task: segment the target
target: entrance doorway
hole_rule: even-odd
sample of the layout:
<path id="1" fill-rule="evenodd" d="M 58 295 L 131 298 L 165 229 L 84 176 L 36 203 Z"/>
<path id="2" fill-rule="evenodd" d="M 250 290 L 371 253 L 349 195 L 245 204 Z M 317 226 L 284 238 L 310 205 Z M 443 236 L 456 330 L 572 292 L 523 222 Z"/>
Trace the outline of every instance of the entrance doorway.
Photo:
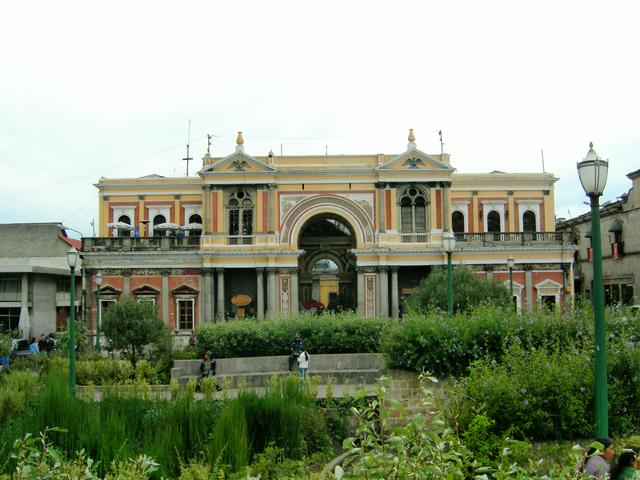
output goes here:
<path id="1" fill-rule="evenodd" d="M 307 310 L 325 308 L 334 311 L 356 309 L 355 256 L 350 252 L 356 245 L 354 232 L 350 224 L 340 216 L 333 214 L 320 214 L 309 219 L 302 228 L 297 246 L 305 252 L 299 259 L 299 294 L 302 307 Z"/>

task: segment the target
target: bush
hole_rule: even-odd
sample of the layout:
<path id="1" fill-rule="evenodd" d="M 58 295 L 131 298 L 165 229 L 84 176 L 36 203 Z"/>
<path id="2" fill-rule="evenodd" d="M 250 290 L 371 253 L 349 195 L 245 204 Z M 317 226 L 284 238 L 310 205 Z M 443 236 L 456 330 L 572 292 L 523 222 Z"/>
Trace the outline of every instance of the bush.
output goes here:
<path id="1" fill-rule="evenodd" d="M 526 350 L 536 348 L 573 348 L 582 349 L 591 346 L 593 320 L 580 309 L 565 313 L 536 310 L 519 314 L 510 308 L 499 308 L 485 305 L 463 314 L 457 314 L 450 319 L 445 313 L 437 312 L 424 316 L 410 315 L 399 325 L 388 330 L 383 347 L 389 367 L 416 371 L 427 370 L 440 377 L 452 376 L 459 377 L 467 374 L 469 365 L 476 360 L 484 358 L 500 360 L 510 345 L 517 345 Z"/>
<path id="2" fill-rule="evenodd" d="M 493 431 L 499 435 L 508 433 L 521 437 L 543 440 L 586 438 L 592 435 L 594 423 L 591 419 L 593 374 L 592 355 L 575 351 L 553 351 L 537 350 L 525 351 L 518 347 L 512 347 L 500 363 L 486 359 L 473 363 L 469 377 L 461 381 L 456 388 L 456 401 L 452 409 L 456 414 L 456 422 L 462 431 L 468 429 L 477 413 L 484 413 L 493 425 Z"/>
<path id="3" fill-rule="evenodd" d="M 468 268 L 458 266 L 452 270 L 453 294 L 453 312 L 464 312 L 483 304 L 490 304 L 496 306 L 509 307 L 513 305 L 508 289 L 501 283 L 490 280 L 475 273 Z M 409 311 L 420 313 L 430 312 L 434 310 L 447 311 L 448 305 L 447 280 L 447 270 L 443 268 L 435 268 L 427 277 L 422 280 L 413 294 L 408 297 L 406 301 Z"/>
<path id="4" fill-rule="evenodd" d="M 281 355 L 288 354 L 291 343 L 296 333 L 301 333 L 306 349 L 312 354 L 345 353 L 367 353 L 380 351 L 383 335 L 390 322 L 382 319 L 371 319 L 349 313 L 340 314 L 306 315 L 285 319 L 271 319 L 259 322 L 248 320 L 235 320 L 206 325 L 197 331 L 198 347 L 203 351 L 211 350 L 216 357 L 224 358 Z"/>

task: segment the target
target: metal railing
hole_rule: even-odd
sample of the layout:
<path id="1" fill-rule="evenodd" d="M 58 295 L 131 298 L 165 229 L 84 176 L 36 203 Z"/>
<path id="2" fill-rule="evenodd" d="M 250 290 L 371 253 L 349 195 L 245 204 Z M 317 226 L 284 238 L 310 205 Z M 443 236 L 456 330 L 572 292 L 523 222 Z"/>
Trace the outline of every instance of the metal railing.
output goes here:
<path id="1" fill-rule="evenodd" d="M 427 233 L 412 233 L 410 234 L 400 234 L 401 243 L 426 243 L 430 241 L 430 235 Z"/>
<path id="2" fill-rule="evenodd" d="M 82 250 L 87 252 L 96 251 L 128 251 L 151 250 L 178 250 L 199 249 L 201 241 L 201 236 L 196 235 L 190 236 L 165 236 L 143 237 L 86 237 L 82 239 Z"/>
<path id="3" fill-rule="evenodd" d="M 483 233 L 455 233 L 456 242 L 463 244 L 494 245 L 498 243 L 514 245 L 528 245 L 536 243 L 572 244 L 570 232 L 487 232 Z"/>

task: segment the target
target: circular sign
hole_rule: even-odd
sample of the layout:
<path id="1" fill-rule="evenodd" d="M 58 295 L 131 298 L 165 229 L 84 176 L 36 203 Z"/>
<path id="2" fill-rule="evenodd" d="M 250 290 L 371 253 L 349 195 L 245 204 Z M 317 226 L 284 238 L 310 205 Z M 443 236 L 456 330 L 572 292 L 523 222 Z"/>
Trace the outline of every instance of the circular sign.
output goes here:
<path id="1" fill-rule="evenodd" d="M 236 306 L 243 307 L 248 305 L 252 302 L 252 298 L 248 295 L 240 294 L 241 295 L 236 295 L 231 298 L 231 303 Z"/>

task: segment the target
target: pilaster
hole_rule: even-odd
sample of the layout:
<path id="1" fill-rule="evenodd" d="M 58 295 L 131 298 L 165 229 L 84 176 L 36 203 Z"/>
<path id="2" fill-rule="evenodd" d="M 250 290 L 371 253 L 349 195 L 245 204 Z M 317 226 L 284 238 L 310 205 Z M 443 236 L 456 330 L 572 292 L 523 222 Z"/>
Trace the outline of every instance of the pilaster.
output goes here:
<path id="1" fill-rule="evenodd" d="M 399 301 L 398 278 L 398 268 L 399 267 L 395 266 L 390 267 L 391 273 L 391 318 L 395 319 L 399 318 Z"/>
<path id="2" fill-rule="evenodd" d="M 161 270 L 161 299 L 162 319 L 164 324 L 168 326 L 170 317 L 169 312 L 169 270 Z"/>
<path id="3" fill-rule="evenodd" d="M 217 278 L 217 321 L 225 321 L 225 303 L 224 280 L 224 268 L 216 268 Z"/>

